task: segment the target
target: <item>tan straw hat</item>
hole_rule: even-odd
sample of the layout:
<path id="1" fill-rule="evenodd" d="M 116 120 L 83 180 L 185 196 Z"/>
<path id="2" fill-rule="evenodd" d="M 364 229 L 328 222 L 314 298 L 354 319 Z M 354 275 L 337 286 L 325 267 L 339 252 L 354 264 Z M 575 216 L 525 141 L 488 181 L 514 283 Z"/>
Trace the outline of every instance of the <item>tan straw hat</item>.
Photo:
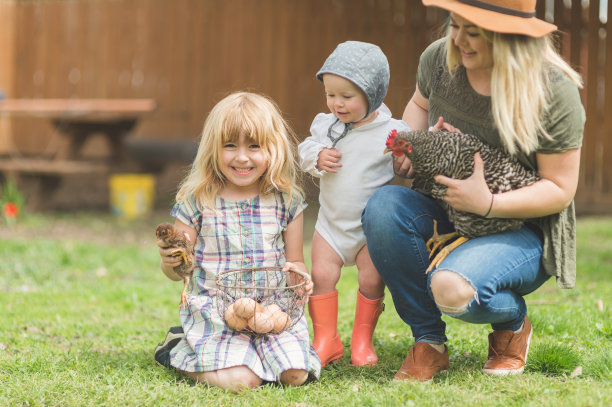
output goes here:
<path id="1" fill-rule="evenodd" d="M 556 30 L 556 26 L 535 17 L 536 0 L 421 0 L 425 6 L 435 6 L 453 12 L 480 27 L 490 31 L 501 33 L 521 34 L 532 37 L 541 37 Z"/>

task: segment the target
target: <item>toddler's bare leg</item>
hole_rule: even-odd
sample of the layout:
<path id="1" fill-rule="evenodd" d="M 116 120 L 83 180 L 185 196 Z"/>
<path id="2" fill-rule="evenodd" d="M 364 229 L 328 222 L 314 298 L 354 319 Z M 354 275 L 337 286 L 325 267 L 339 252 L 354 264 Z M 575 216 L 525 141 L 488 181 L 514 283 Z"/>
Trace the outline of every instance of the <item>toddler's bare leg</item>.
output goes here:
<path id="1" fill-rule="evenodd" d="M 339 255 L 335 251 L 319 233 L 315 231 L 312 240 L 312 251 L 311 255 L 312 263 L 312 269 L 311 274 L 314 287 L 313 290 L 313 295 L 317 295 L 329 293 L 335 291 L 338 282 L 340 277 L 340 273 L 343 262 Z"/>
<path id="2" fill-rule="evenodd" d="M 358 270 L 358 283 L 360 292 L 368 299 L 380 299 L 384 294 L 384 290 L 385 286 L 383 281 L 376 269 L 371 259 L 366 244 L 358 253 L 356 257 L 356 263 Z"/>
<path id="3" fill-rule="evenodd" d="M 324 239 L 319 233 L 315 231 L 312 244 L 312 278 L 314 287 L 313 294 L 309 299 L 309 312 L 313 325 L 313 346 L 317 352 L 323 367 L 329 363 L 342 357 L 343 353 L 343 346 L 337 330 L 338 306 L 338 293 L 335 288 L 340 276 L 340 271 L 343 263 L 340 257 Z"/>
<path id="4" fill-rule="evenodd" d="M 364 246 L 357 255 L 356 260 L 358 271 L 359 292 L 357 294 L 357 298 L 355 316 L 351 341 L 351 363 L 356 366 L 372 366 L 378 364 L 378 359 L 373 344 L 373 334 L 380 314 L 384 308 L 383 300 L 384 292 L 384 283 L 382 279 L 379 275 L 370 258 L 367 246 Z"/>

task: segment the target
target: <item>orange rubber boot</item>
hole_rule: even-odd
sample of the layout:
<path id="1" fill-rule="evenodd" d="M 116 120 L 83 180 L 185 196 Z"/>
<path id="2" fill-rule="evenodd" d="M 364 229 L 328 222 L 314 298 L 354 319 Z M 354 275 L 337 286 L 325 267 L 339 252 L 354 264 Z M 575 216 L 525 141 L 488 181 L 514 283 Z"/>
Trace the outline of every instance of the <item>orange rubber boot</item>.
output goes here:
<path id="1" fill-rule="evenodd" d="M 333 292 L 309 297 L 308 303 L 310 318 L 312 318 L 314 334 L 313 345 L 321 361 L 322 368 L 329 363 L 343 357 L 343 346 L 337 330 L 338 306 L 338 291 Z"/>
<path id="2" fill-rule="evenodd" d="M 384 309 L 383 297 L 373 300 L 366 298 L 358 289 L 357 296 L 357 302 L 354 322 L 351 341 L 351 361 L 353 366 L 375 366 L 378 362 L 378 358 L 375 352 L 372 341 L 374 332 L 379 316 Z"/>

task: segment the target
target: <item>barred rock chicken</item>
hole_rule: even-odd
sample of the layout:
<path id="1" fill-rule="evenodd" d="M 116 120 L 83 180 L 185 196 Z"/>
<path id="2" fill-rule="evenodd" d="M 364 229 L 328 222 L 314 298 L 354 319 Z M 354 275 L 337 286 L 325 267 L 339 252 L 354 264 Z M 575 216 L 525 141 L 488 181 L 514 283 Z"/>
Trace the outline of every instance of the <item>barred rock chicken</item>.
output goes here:
<path id="1" fill-rule="evenodd" d="M 170 255 L 176 257 L 181 257 L 183 261 L 179 266 L 174 267 L 174 271 L 183 278 L 184 285 L 181 296 L 180 307 L 183 308 L 186 306 L 188 285 L 193 271 L 195 260 L 194 247 L 188 239 L 186 235 L 180 232 L 171 223 L 161 223 L 156 229 L 156 236 L 158 241 L 158 245 L 167 248 L 175 248 Z"/>
<path id="2" fill-rule="evenodd" d="M 385 152 L 391 151 L 396 156 L 407 155 L 420 181 L 413 184 L 414 189 L 439 201 L 455 228 L 456 232 L 438 236 L 436 223 L 434 219 L 434 235 L 426 244 L 431 256 L 447 242 L 457 236 L 457 239 L 441 250 L 432 261 L 426 273 L 438 266 L 445 257 L 455 248 L 471 238 L 521 228 L 524 222 L 522 219 L 486 218 L 477 214 L 455 210 L 443 201 L 447 186 L 435 182 L 433 176 L 442 175 L 456 179 L 466 179 L 473 173 L 474 153 L 479 152 L 484 162 L 484 176 L 490 191 L 494 194 L 502 193 L 532 184 L 541 179 L 536 172 L 525 167 L 517 160 L 500 149 L 487 145 L 475 136 L 467 134 L 457 133 L 422 131 L 398 132 L 394 129 L 387 139 Z"/>

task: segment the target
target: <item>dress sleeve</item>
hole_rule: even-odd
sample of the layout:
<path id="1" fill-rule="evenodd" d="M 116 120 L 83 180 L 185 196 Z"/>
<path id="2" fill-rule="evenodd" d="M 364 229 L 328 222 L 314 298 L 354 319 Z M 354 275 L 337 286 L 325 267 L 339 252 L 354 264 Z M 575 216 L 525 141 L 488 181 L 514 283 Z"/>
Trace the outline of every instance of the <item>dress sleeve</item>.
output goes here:
<path id="1" fill-rule="evenodd" d="M 192 196 L 191 196 L 181 201 L 176 203 L 173 207 L 171 211 L 171 215 L 183 223 L 195 229 L 199 234 L 201 227 L 201 213 L 195 201 Z"/>
<path id="2" fill-rule="evenodd" d="M 292 199 L 286 207 L 287 208 L 286 213 L 287 224 L 289 223 L 307 207 L 307 203 L 304 198 L 302 194 L 297 193 L 292 195 Z M 289 194 L 284 194 L 284 198 L 287 203 L 289 199 Z"/>
<path id="3" fill-rule="evenodd" d="M 310 129 L 311 135 L 298 145 L 299 163 L 302 170 L 318 178 L 324 175 L 327 171 L 321 171 L 316 168 L 316 164 L 318 160 L 318 156 L 323 148 L 327 147 L 327 143 L 325 139 L 326 135 L 322 130 L 322 128 L 327 120 L 327 115 L 320 113 L 314 119 Z"/>

